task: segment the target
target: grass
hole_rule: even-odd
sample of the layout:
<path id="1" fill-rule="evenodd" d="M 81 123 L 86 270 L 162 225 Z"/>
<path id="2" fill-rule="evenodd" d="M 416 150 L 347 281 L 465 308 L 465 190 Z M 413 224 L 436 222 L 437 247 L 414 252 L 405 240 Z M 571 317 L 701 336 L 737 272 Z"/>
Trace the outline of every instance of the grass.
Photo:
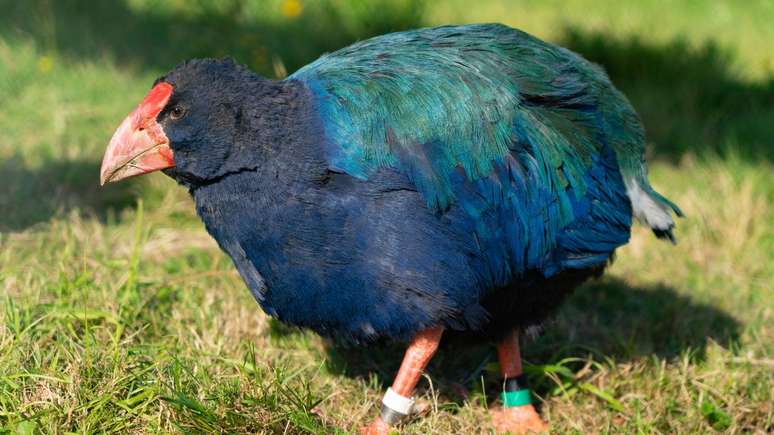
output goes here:
<path id="1" fill-rule="evenodd" d="M 231 54 L 266 75 L 281 76 L 326 51 L 383 31 L 445 22 L 503 21 L 569 47 L 604 65 L 644 118 L 648 130 L 653 184 L 688 212 L 678 227 L 679 244 L 673 248 L 638 227 L 606 277 L 579 289 L 541 336 L 524 344 L 529 370 L 543 413 L 557 433 L 771 433 L 774 429 L 774 184 L 772 178 L 774 107 L 772 8 L 768 2 L 608 2 L 485 2 L 475 9 L 456 1 L 446 3 L 325 1 L 300 3 L 273 1 L 175 2 L 143 0 L 97 2 L 67 0 L 0 3 L 0 176 L 0 433 L 185 432 L 352 433 L 376 414 L 375 406 L 399 362 L 401 348 L 347 349 L 272 321 L 261 313 L 228 260 L 205 233 L 186 194 L 161 174 L 101 189 L 97 187 L 99 160 L 113 129 L 164 69 L 189 56 Z M 434 360 L 419 395 L 420 414 L 403 428 L 408 433 L 487 433 L 486 405 L 492 404 L 496 367 L 489 348 L 483 345 L 462 352 L 448 343 Z"/>

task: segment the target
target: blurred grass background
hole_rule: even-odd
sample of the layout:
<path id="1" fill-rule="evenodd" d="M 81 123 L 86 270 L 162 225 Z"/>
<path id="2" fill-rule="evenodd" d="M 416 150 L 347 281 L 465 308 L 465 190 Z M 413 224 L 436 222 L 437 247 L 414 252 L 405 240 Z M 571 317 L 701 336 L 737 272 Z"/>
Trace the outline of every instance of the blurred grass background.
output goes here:
<path id="1" fill-rule="evenodd" d="M 640 113 L 646 125 L 653 184 L 689 214 L 678 223 L 679 246 L 660 243 L 639 227 L 606 277 L 579 290 L 541 337 L 524 345 L 530 376 L 541 399 L 542 411 L 557 433 L 769 433 L 774 431 L 774 321 L 774 177 L 774 1 L 501 1 L 211 0 L 183 1 L 139 0 L 34 0 L 23 2 L 0 0 L 0 357 L 0 433 L 180 432 L 352 432 L 375 415 L 382 387 L 389 383 L 402 351 L 398 347 L 369 351 L 339 348 L 312 335 L 270 322 L 260 311 L 229 262 L 205 233 L 185 192 L 160 174 L 99 189 L 98 170 L 103 151 L 116 126 L 144 95 L 155 78 L 186 58 L 230 55 L 264 75 L 280 78 L 324 53 L 376 34 L 430 25 L 499 21 L 569 48 L 602 65 Z M 449 348 L 435 359 L 420 396 L 420 415 L 403 428 L 408 433 L 486 433 L 489 429 L 485 407 L 497 378 L 489 348 L 482 346 L 461 354 Z"/>

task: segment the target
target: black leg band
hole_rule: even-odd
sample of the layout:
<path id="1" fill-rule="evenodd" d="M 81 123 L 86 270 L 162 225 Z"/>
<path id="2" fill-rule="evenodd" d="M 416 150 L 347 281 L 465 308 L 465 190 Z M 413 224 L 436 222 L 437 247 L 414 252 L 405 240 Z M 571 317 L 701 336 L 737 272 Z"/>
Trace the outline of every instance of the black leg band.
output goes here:
<path id="1" fill-rule="evenodd" d="M 382 403 L 380 415 L 381 420 L 389 425 L 393 426 L 398 424 L 402 422 L 407 416 L 407 415 L 394 410 L 386 405 Z"/>
<path id="2" fill-rule="evenodd" d="M 506 392 L 517 391 L 521 390 L 528 389 L 528 385 L 526 377 L 523 373 L 521 375 L 514 377 L 507 378 L 503 379 L 503 391 Z"/>

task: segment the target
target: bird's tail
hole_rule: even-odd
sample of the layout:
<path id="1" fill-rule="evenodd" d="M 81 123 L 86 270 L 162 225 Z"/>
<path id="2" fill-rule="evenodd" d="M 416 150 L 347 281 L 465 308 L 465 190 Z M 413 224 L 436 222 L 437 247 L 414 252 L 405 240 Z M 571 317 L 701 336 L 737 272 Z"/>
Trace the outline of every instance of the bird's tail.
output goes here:
<path id="1" fill-rule="evenodd" d="M 640 181 L 634 178 L 631 178 L 624 181 L 627 189 L 627 194 L 630 198 L 634 217 L 642 223 L 649 226 L 658 238 L 667 239 L 676 244 L 676 239 L 673 233 L 673 229 L 675 224 L 672 213 L 682 218 L 683 213 L 678 206 L 654 190 L 646 180 Z"/>

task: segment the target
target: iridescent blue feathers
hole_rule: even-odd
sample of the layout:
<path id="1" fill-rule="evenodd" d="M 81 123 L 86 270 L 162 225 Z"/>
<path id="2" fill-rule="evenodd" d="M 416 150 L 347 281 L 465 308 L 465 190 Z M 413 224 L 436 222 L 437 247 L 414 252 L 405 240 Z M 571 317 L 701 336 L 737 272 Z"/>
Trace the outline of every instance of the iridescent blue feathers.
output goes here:
<path id="1" fill-rule="evenodd" d="M 488 24 L 462 27 L 442 27 L 387 35 L 361 42 L 319 59 L 289 77 L 304 83 L 313 91 L 324 124 L 330 168 L 365 180 L 378 168 L 389 167 L 408 175 L 433 211 L 442 212 L 457 203 L 468 213 L 478 238 L 501 237 L 509 243 L 500 263 L 519 272 L 535 267 L 553 271 L 563 267 L 587 265 L 594 261 L 549 261 L 559 243 L 570 243 L 574 253 L 604 261 L 615 247 L 626 242 L 632 213 L 623 179 L 650 189 L 644 175 L 642 124 L 628 102 L 612 85 L 602 70 L 574 53 L 502 25 Z M 569 237 L 562 230 L 578 232 L 581 221 L 595 234 Z M 501 215 L 486 228 L 480 228 L 492 212 Z M 588 221 L 590 215 L 603 219 L 607 229 Z M 604 231 L 621 234 L 609 238 Z"/>

